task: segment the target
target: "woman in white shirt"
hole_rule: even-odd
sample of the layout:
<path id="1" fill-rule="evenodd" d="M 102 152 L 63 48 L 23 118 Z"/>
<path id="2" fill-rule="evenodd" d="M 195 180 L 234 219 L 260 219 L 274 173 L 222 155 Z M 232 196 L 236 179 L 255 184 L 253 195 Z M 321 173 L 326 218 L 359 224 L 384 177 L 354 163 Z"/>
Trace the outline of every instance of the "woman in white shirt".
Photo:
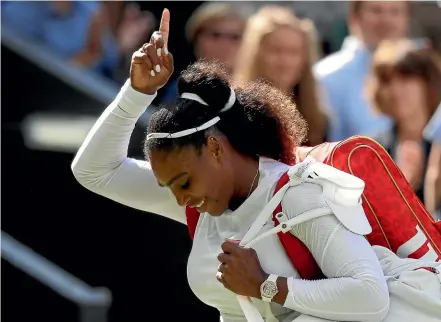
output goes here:
<path id="1" fill-rule="evenodd" d="M 253 303 L 265 321 L 291 321 L 295 319 L 329 319 L 339 321 L 381 321 L 387 316 L 390 301 L 387 283 L 375 252 L 363 236 L 350 231 L 337 219 L 325 202 L 319 185 L 307 183 L 288 189 L 282 201 L 284 212 L 289 219 L 312 209 L 321 207 L 329 209 L 329 214 L 297 225 L 290 231 L 308 247 L 327 279 L 312 281 L 302 280 L 288 258 L 276 234 L 254 244 L 253 249 L 245 249 L 225 239 L 242 240 L 259 212 L 271 199 L 277 182 L 295 160 L 294 149 L 305 138 L 306 126 L 290 99 L 278 90 L 262 83 L 231 85 L 226 73 L 218 64 L 199 62 L 192 65 L 181 75 L 178 85 L 181 98 L 164 106 L 152 116 L 145 145 L 147 161 L 134 160 L 127 157 L 127 148 L 131 134 L 136 122 L 155 97 L 158 90 L 165 85 L 173 70 L 173 59 L 167 48 L 170 13 L 165 9 L 159 31 L 153 35 L 151 41 L 133 55 L 130 77 L 114 101 L 105 111 L 89 133 L 72 164 L 74 175 L 81 184 L 92 191 L 126 205 L 186 223 L 185 206 L 198 208 L 200 215 L 188 264 L 188 277 L 191 288 L 201 301 L 218 309 L 224 322 L 247 322 L 235 294 L 253 297 Z M 276 277 L 277 288 L 268 301 L 262 301 L 261 285 L 267 282 L 269 274 Z M 262 233 L 274 226 L 270 218 L 263 227 Z M 191 315 L 191 311 L 179 314 Z"/>

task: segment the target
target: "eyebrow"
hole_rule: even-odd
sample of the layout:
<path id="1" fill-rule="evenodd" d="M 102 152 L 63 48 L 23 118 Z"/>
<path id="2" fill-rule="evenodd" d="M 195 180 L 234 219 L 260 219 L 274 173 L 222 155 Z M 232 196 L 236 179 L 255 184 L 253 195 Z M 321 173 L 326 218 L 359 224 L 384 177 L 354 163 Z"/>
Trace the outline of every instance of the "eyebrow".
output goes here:
<path id="1" fill-rule="evenodd" d="M 162 185 L 158 180 L 158 184 L 162 187 L 170 186 L 171 185 L 177 180 L 183 176 L 186 175 L 188 175 L 188 172 L 182 172 L 174 176 L 164 185 Z"/>

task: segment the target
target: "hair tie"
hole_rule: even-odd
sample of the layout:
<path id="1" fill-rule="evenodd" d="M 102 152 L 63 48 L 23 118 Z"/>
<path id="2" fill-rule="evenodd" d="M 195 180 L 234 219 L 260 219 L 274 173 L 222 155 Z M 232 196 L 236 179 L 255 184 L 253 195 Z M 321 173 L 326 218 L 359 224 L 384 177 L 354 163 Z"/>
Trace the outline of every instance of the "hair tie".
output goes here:
<path id="1" fill-rule="evenodd" d="M 234 104 L 236 100 L 236 96 L 234 91 L 231 87 L 230 90 L 230 94 L 229 98 L 227 102 L 224 106 L 218 113 L 222 113 L 228 111 Z M 204 101 L 200 96 L 194 93 L 193 93 L 186 92 L 182 93 L 180 97 L 186 99 L 188 99 L 196 101 L 203 105 L 208 106 L 209 104 Z"/>
<path id="2" fill-rule="evenodd" d="M 189 129 L 173 133 L 151 133 L 147 135 L 146 140 L 147 141 L 154 138 L 168 138 L 172 139 L 190 135 L 197 132 L 204 130 L 214 125 L 220 121 L 220 117 L 217 116 L 212 119 L 199 126 Z M 236 100 L 236 96 L 234 90 L 230 88 L 230 96 L 227 102 L 224 106 L 218 113 L 222 113 L 228 111 L 234 104 Z M 200 104 L 208 106 L 208 104 L 199 96 L 197 94 L 185 92 L 181 94 L 181 98 L 193 100 L 199 102 Z"/>

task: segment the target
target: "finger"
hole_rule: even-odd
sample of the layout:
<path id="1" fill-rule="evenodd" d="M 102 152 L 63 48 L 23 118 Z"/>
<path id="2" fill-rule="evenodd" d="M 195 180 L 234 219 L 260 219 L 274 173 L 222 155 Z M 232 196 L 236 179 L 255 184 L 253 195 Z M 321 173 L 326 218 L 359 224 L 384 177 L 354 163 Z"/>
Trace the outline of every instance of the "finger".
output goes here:
<path id="1" fill-rule="evenodd" d="M 150 60 L 153 65 L 154 69 L 154 71 L 159 73 L 161 70 L 159 57 L 158 56 L 155 48 L 154 45 L 150 44 L 146 44 L 145 46 L 144 44 L 144 52 L 146 52 Z"/>
<path id="2" fill-rule="evenodd" d="M 219 272 L 217 272 L 216 275 L 216 279 L 227 289 L 234 293 L 234 292 L 230 286 L 230 283 L 228 281 L 228 276 L 223 273 Z"/>
<path id="3" fill-rule="evenodd" d="M 240 244 L 240 240 L 230 239 L 226 238 L 225 241 L 228 242 L 238 245 Z"/>
<path id="4" fill-rule="evenodd" d="M 221 247 L 224 252 L 224 253 L 231 254 L 235 253 L 240 247 L 239 245 L 228 241 L 225 241 L 221 246 Z"/>
<path id="5" fill-rule="evenodd" d="M 216 278 L 219 282 L 223 284 L 223 273 L 222 273 L 218 271 L 216 274 Z"/>
<path id="6" fill-rule="evenodd" d="M 227 264 L 223 263 L 221 263 L 218 267 L 218 272 L 225 273 L 225 272 L 227 268 Z"/>
<path id="7" fill-rule="evenodd" d="M 174 60 L 172 54 L 169 52 L 168 52 L 166 47 L 162 48 L 164 49 L 162 53 L 163 53 L 163 64 L 166 69 L 172 73 L 173 73 L 174 67 Z"/>
<path id="8" fill-rule="evenodd" d="M 160 31 L 163 37 L 164 41 L 164 45 L 166 48 L 168 44 L 170 24 L 170 13 L 168 9 L 166 7 L 163 11 L 160 23 L 159 31 Z"/>
<path id="9" fill-rule="evenodd" d="M 140 51 L 136 51 L 132 56 L 132 62 L 136 64 L 144 64 L 147 69 L 151 70 L 153 67 L 153 66 L 147 54 L 139 50 Z"/>
<path id="10" fill-rule="evenodd" d="M 230 255 L 229 255 L 225 253 L 220 253 L 217 258 L 219 262 L 223 263 L 227 263 L 231 261 Z"/>
<path id="11" fill-rule="evenodd" d="M 134 52 L 132 56 L 132 61 L 136 63 L 143 63 L 145 58 L 147 55 L 143 52 L 139 50 L 135 52 Z"/>
<path id="12" fill-rule="evenodd" d="M 158 58 L 162 56 L 162 50 L 164 46 L 164 42 L 163 37 L 160 32 L 157 32 L 157 31 L 153 33 L 150 40 L 150 43 L 154 45 L 157 51 Z"/>

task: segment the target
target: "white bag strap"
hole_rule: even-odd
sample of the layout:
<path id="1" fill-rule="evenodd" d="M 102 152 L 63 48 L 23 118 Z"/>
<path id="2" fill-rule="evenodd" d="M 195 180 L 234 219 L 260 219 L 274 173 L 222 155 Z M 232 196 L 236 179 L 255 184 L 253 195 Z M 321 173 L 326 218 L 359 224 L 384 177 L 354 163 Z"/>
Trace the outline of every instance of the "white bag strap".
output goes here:
<path id="1" fill-rule="evenodd" d="M 302 174 L 314 160 L 310 156 L 302 162 L 292 167 L 288 172 L 290 178 L 289 182 L 282 187 L 272 198 L 264 208 L 240 242 L 241 246 L 248 248 L 256 242 L 266 237 L 276 233 L 284 229 L 281 224 L 260 236 L 256 237 L 261 229 L 273 213 L 276 208 L 281 202 L 287 190 L 291 187 L 301 184 L 304 180 L 302 180 Z M 265 322 L 257 309 L 254 305 L 249 297 L 237 295 L 237 299 L 248 322 Z M 302 216 L 302 218 L 295 218 L 298 222 L 294 221 L 289 223 L 294 225 L 310 219 Z"/>

